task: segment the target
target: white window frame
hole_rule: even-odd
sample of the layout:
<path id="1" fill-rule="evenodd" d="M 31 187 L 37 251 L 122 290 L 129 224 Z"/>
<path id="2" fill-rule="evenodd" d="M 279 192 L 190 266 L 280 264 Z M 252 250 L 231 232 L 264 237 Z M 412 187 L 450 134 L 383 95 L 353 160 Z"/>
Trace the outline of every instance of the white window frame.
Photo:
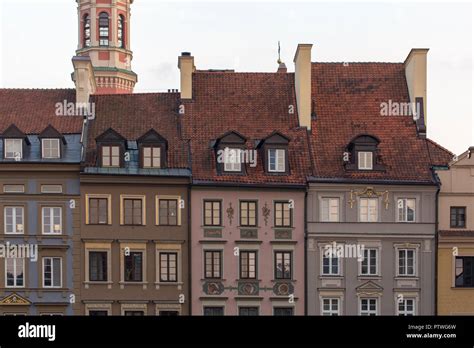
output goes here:
<path id="1" fill-rule="evenodd" d="M 379 249 L 371 247 L 372 248 L 366 248 L 363 250 L 364 256 L 363 254 L 363 259 L 364 260 L 358 262 L 359 264 L 359 276 L 378 276 L 379 274 L 379 257 L 380 257 L 379 253 Z M 372 265 L 370 262 L 370 251 L 372 251 L 373 249 L 376 253 L 375 262 L 375 273 L 370 273 L 370 270 Z M 363 273 L 362 270 L 363 270 L 362 266 L 363 262 L 365 259 L 365 252 L 367 252 L 368 259 L 367 266 L 367 273 Z"/>
<path id="2" fill-rule="evenodd" d="M 365 222 L 370 223 L 379 221 L 379 199 L 377 198 L 368 198 L 364 197 L 359 199 L 359 222 Z M 371 208 L 376 208 L 375 209 L 375 215 L 371 220 Z M 366 208 L 367 212 L 366 218 L 362 211 L 364 209 L 362 208 Z M 368 206 L 364 207 L 363 202 L 367 202 L 367 205 Z M 375 204 L 371 207 L 371 202 L 375 202 Z"/>
<path id="3" fill-rule="evenodd" d="M 397 221 L 399 222 L 412 223 L 416 222 L 416 199 L 414 198 L 398 198 L 397 203 Z M 413 201 L 413 221 L 408 221 L 408 201 Z M 402 218 L 400 220 L 400 213 L 402 214 Z"/>
<path id="4" fill-rule="evenodd" d="M 341 300 L 340 298 L 328 297 L 323 297 L 322 296 L 320 305 L 321 309 L 321 315 L 324 316 L 340 316 L 341 314 Z M 324 303 L 325 301 L 329 301 L 329 310 L 325 310 L 324 307 Z M 337 306 L 337 310 L 332 310 L 333 301 L 336 301 Z"/>
<path id="5" fill-rule="evenodd" d="M 26 273 L 25 260 L 23 257 L 22 259 L 18 258 L 6 258 L 4 259 L 5 267 L 5 287 L 8 288 L 25 288 L 26 278 Z M 14 265 L 14 283 L 15 285 L 11 286 L 8 285 L 7 269 L 8 267 L 8 260 L 14 260 L 13 267 Z M 20 286 L 16 285 L 17 284 L 18 278 L 16 274 L 17 264 L 17 260 L 19 260 L 22 262 L 23 274 L 23 284 Z"/>
<path id="6" fill-rule="evenodd" d="M 120 166 L 121 160 L 120 155 L 121 157 L 120 150 L 120 146 L 116 145 L 103 145 L 101 148 L 101 159 L 102 167 L 107 168 L 119 168 Z M 108 149 L 109 153 L 107 157 L 108 157 L 109 160 L 108 165 L 105 163 L 105 159 L 104 152 L 105 149 Z M 113 156 L 113 151 L 114 147 L 118 149 L 118 156 Z M 118 158 L 118 162 L 115 166 L 113 160 L 115 157 Z"/>
<path id="7" fill-rule="evenodd" d="M 379 315 L 379 298 L 377 297 L 361 297 L 363 298 L 359 298 L 359 315 L 362 316 L 369 316 L 374 313 L 375 317 Z M 368 309 L 363 311 L 362 308 L 362 301 L 365 301 L 363 300 L 367 301 L 367 307 Z M 375 300 L 375 310 L 371 310 L 370 307 L 370 302 L 371 300 Z"/>
<path id="8" fill-rule="evenodd" d="M 42 260 L 42 266 L 43 284 L 43 288 L 62 288 L 62 258 L 60 257 L 43 257 Z M 45 266 L 45 261 L 49 259 L 51 262 L 51 284 L 53 285 L 48 286 L 44 283 L 46 283 L 46 279 L 45 274 L 46 273 Z M 54 283 L 54 262 L 52 262 L 56 259 L 60 259 L 59 266 L 60 269 L 59 274 L 59 286 L 55 286 Z"/>
<path id="9" fill-rule="evenodd" d="M 358 169 L 361 170 L 373 170 L 373 152 L 369 151 L 358 151 Z"/>
<path id="10" fill-rule="evenodd" d="M 321 221 L 324 222 L 340 222 L 340 198 L 336 197 L 323 197 L 321 200 Z M 327 208 L 327 213 L 326 215 L 325 208 Z M 327 214 L 327 220 L 325 217 Z"/>
<path id="11" fill-rule="evenodd" d="M 275 173 L 282 173 L 286 172 L 286 151 L 287 150 L 283 149 L 271 148 L 273 149 L 268 149 L 268 172 Z M 271 162 L 272 152 L 274 152 L 275 162 L 275 167 L 273 170 L 271 167 Z"/>
<path id="12" fill-rule="evenodd" d="M 332 254 L 328 259 L 330 260 L 329 273 L 325 273 L 324 270 L 324 259 L 326 258 L 325 255 L 325 249 L 323 248 L 321 248 L 321 275 L 324 276 L 340 276 L 341 274 L 341 258 L 337 257 L 333 257 Z M 331 262 L 334 258 L 337 259 L 337 273 L 333 273 L 332 270 L 332 266 Z"/>
<path id="13" fill-rule="evenodd" d="M 62 233 L 62 207 L 42 207 L 42 234 L 45 235 L 61 235 Z M 45 229 L 45 214 L 46 210 L 50 210 L 50 225 L 52 228 L 52 232 L 46 232 Z M 56 223 L 55 225 L 54 223 L 54 218 L 55 220 L 54 211 L 55 209 L 59 209 L 59 232 L 55 230 Z"/>
<path id="14" fill-rule="evenodd" d="M 226 148 L 224 152 L 226 154 L 224 157 L 224 171 L 227 172 L 242 172 L 241 153 L 242 150 L 238 148 Z M 235 152 L 238 153 L 235 156 L 235 157 L 237 161 L 230 161 L 230 159 L 234 156 L 230 154 Z"/>
<path id="15" fill-rule="evenodd" d="M 396 272 L 397 276 L 406 277 L 415 277 L 417 274 L 417 248 L 411 248 L 407 247 L 407 248 L 400 247 L 395 249 L 396 253 Z M 405 251 L 405 257 L 407 257 L 407 251 L 413 251 L 413 274 L 409 274 L 407 273 L 403 274 L 399 272 L 400 270 L 400 251 Z M 405 260 L 405 272 L 407 272 L 408 268 L 407 262 Z"/>
<path id="16" fill-rule="evenodd" d="M 415 316 L 416 314 L 417 299 L 414 297 L 403 297 L 400 302 L 397 297 L 396 300 L 396 310 L 397 316 L 406 316 L 411 313 L 411 316 Z M 412 311 L 408 311 L 407 306 L 407 301 L 412 301 L 413 303 L 413 309 Z M 402 302 L 403 304 L 404 308 L 401 312 L 399 306 Z"/>
<path id="17" fill-rule="evenodd" d="M 58 194 L 63 193 L 63 186 L 59 184 L 56 185 L 52 184 L 43 184 L 45 185 L 41 185 L 41 193 L 46 194 Z M 50 190 L 47 189 L 49 188 Z M 57 190 L 54 190 L 55 189 Z"/>
<path id="18" fill-rule="evenodd" d="M 142 150 L 143 152 L 143 168 L 150 169 L 157 169 L 161 168 L 162 156 L 161 146 L 144 146 Z M 145 164 L 147 159 L 150 161 L 149 165 Z M 145 153 L 149 150 L 149 156 Z M 157 151 L 158 155 L 157 157 L 155 152 Z"/>
<path id="19" fill-rule="evenodd" d="M 60 140 L 56 138 L 43 138 L 45 139 L 41 139 L 42 154 L 42 158 L 45 159 L 60 159 L 61 157 Z M 46 142 L 47 143 L 51 146 L 48 150 L 49 154 L 47 157 L 46 150 Z M 57 150 L 57 156 L 52 156 L 51 153 L 55 151 Z M 55 147 L 52 147 L 54 143 Z"/>
<path id="20" fill-rule="evenodd" d="M 4 158 L 7 159 L 18 159 L 16 158 L 22 159 L 23 157 L 23 139 L 19 139 L 18 138 L 14 139 L 4 139 Z M 7 148 L 12 145 L 19 142 L 20 144 L 20 151 L 18 152 L 16 151 L 12 153 L 15 155 L 11 156 L 7 156 Z M 20 156 L 19 157 L 14 154 L 20 153 L 19 154 Z"/>
<path id="21" fill-rule="evenodd" d="M 4 209 L 4 233 L 7 235 L 23 235 L 25 232 L 25 224 L 24 207 L 20 206 L 5 206 Z M 12 222 L 14 227 L 14 231 L 12 232 L 7 232 L 7 209 L 13 209 L 12 212 Z M 17 220 L 16 211 L 18 209 L 20 209 L 21 213 L 21 224 L 17 224 L 16 221 Z M 22 227 L 22 231 L 18 230 L 19 225 L 23 226 Z"/>

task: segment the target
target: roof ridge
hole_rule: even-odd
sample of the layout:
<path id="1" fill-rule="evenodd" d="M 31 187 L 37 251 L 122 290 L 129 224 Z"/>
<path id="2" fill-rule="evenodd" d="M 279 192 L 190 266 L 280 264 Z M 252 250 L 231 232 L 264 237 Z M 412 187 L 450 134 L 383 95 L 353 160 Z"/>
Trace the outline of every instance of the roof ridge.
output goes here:
<path id="1" fill-rule="evenodd" d="M 139 93 L 126 93 L 118 94 L 114 93 L 106 94 L 93 94 L 94 97 L 109 96 L 117 96 L 117 97 L 121 96 L 125 96 L 129 97 L 130 96 L 140 96 L 147 95 L 145 96 L 162 95 L 178 95 L 181 93 L 179 92 L 141 92 Z"/>
<path id="2" fill-rule="evenodd" d="M 436 146 L 442 150 L 447 152 L 453 156 L 455 156 L 455 154 L 438 143 L 433 140 L 429 138 L 426 138 L 427 141 L 431 143 L 435 146 Z"/>

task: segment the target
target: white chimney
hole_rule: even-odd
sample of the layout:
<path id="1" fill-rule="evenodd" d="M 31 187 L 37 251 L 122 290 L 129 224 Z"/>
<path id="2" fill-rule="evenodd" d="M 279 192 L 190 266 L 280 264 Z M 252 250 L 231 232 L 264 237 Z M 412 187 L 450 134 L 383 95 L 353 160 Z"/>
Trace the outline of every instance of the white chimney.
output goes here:
<path id="1" fill-rule="evenodd" d="M 90 95 L 96 93 L 96 81 L 92 64 L 90 58 L 86 56 L 75 56 L 72 60 L 74 68 L 73 78 L 76 88 L 76 104 L 84 104 L 89 103 Z"/>
<path id="2" fill-rule="evenodd" d="M 423 112 L 425 125 L 427 118 L 427 54 L 429 49 L 414 48 L 410 52 L 404 63 L 405 68 L 405 72 L 409 95 L 411 103 L 416 103 L 417 98 L 423 98 Z"/>
<path id="3" fill-rule="evenodd" d="M 299 44 L 294 58 L 295 68 L 295 87 L 299 120 L 300 127 L 306 127 L 309 131 L 311 128 L 311 56 L 312 44 Z"/>
<path id="4" fill-rule="evenodd" d="M 181 99 L 193 99 L 192 89 L 193 91 L 192 84 L 192 75 L 195 70 L 194 61 L 194 57 L 188 52 L 182 52 L 181 56 L 179 57 L 178 66 L 180 70 Z"/>

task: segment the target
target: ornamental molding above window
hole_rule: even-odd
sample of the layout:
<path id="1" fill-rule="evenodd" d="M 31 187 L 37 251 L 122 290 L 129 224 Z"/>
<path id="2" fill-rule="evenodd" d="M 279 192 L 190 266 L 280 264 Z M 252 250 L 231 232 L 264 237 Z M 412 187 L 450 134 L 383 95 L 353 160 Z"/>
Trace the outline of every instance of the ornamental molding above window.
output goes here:
<path id="1" fill-rule="evenodd" d="M 389 191 L 387 190 L 382 192 L 378 192 L 372 187 L 368 187 L 361 191 L 359 191 L 351 190 L 350 194 L 350 198 L 348 202 L 350 205 L 351 210 L 357 201 L 355 198 L 357 197 L 370 198 L 374 198 L 383 197 L 383 201 L 385 205 L 385 209 L 387 210 L 389 206 Z"/>

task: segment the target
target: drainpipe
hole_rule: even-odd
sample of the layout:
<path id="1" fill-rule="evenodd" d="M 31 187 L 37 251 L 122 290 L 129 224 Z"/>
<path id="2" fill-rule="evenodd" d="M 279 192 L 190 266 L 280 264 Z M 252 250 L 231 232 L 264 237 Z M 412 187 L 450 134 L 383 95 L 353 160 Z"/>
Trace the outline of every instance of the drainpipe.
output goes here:
<path id="1" fill-rule="evenodd" d="M 440 184 L 438 179 L 437 178 L 438 184 L 438 188 L 436 193 L 435 206 L 436 211 L 435 216 L 436 221 L 435 224 L 435 277 L 434 298 L 435 304 L 434 308 L 435 310 L 435 315 L 438 315 L 438 254 L 439 232 L 439 202 Z"/>
<path id="2" fill-rule="evenodd" d="M 191 182 L 188 186 L 187 195 L 188 223 L 188 296 L 189 306 L 188 311 L 190 317 L 192 314 L 192 261 L 191 256 L 192 258 L 191 248 L 192 250 L 191 229 Z"/>
<path id="3" fill-rule="evenodd" d="M 307 205 L 308 191 L 308 187 L 307 187 L 305 192 L 304 207 L 304 300 L 305 304 L 304 309 L 305 316 L 309 315 L 308 314 L 308 260 L 307 256 L 308 250 L 308 240 L 307 217 Z"/>

